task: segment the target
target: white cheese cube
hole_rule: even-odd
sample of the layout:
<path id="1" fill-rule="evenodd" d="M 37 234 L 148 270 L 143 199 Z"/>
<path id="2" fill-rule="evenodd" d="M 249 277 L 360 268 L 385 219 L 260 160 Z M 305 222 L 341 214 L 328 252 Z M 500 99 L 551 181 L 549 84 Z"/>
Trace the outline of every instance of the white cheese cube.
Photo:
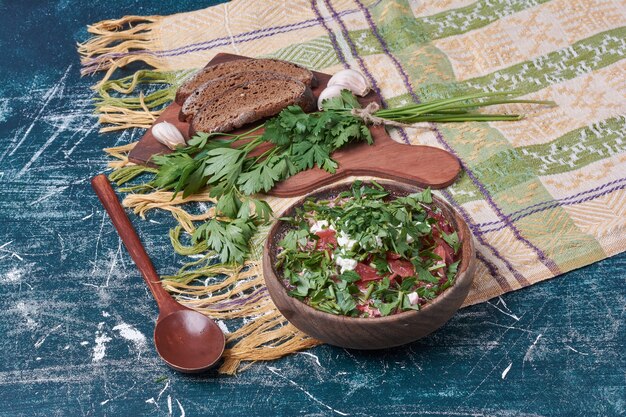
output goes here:
<path id="1" fill-rule="evenodd" d="M 348 258 L 344 258 L 339 255 L 338 255 L 334 257 L 334 258 L 336 265 L 340 267 L 340 272 L 343 273 L 348 270 L 354 270 L 357 264 L 357 261 L 353 259 Z"/>
<path id="2" fill-rule="evenodd" d="M 407 234 L 406 239 L 406 243 L 409 244 L 413 243 L 414 242 L 414 238 L 411 236 Z M 396 226 L 396 231 L 397 229 L 400 233 L 402 227 L 399 225 L 400 226 Z M 419 224 L 422 222 L 418 222 L 415 224 Z"/>
<path id="3" fill-rule="evenodd" d="M 314 234 L 322 230 L 326 229 L 335 230 L 332 226 L 330 226 L 328 221 L 324 220 L 319 220 L 321 221 L 316 221 L 310 228 L 310 232 Z"/>
<path id="4" fill-rule="evenodd" d="M 353 249 L 357 241 L 353 239 L 343 231 L 340 231 L 339 235 L 337 237 L 337 244 L 342 248 L 349 250 Z"/>

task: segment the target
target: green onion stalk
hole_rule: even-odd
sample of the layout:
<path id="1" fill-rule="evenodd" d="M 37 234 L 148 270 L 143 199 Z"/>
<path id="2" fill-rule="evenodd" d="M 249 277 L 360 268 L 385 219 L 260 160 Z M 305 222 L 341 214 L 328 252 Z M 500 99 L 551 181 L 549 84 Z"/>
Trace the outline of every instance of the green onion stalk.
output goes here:
<path id="1" fill-rule="evenodd" d="M 372 103 L 363 109 L 356 108 L 352 111 L 353 115 L 360 117 L 366 122 L 376 124 L 384 124 L 402 126 L 427 122 L 465 122 L 476 121 L 480 122 L 495 121 L 515 121 L 523 119 L 526 115 L 520 114 L 499 114 L 481 113 L 475 110 L 485 107 L 504 104 L 536 104 L 550 106 L 556 106 L 555 101 L 539 100 L 530 100 L 507 98 L 515 93 L 501 92 L 493 92 L 491 93 L 477 93 L 413 104 L 394 108 L 380 109 L 376 103 Z M 349 91 L 344 91 L 341 96 L 344 100 L 348 99 Z"/>

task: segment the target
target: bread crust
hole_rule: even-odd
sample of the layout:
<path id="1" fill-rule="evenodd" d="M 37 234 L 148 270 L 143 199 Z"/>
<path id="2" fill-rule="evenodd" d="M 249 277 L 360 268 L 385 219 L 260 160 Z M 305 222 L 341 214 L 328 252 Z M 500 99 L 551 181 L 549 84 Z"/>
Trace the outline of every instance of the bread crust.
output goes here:
<path id="1" fill-rule="evenodd" d="M 209 66 L 202 69 L 184 83 L 177 91 L 175 100 L 178 104 L 182 105 L 189 96 L 200 86 L 208 81 L 237 72 L 248 71 L 270 71 L 275 72 L 292 77 L 302 82 L 309 87 L 315 87 L 317 84 L 317 80 L 314 74 L 309 70 L 299 65 L 290 62 L 274 59 L 251 59 L 234 60 Z"/>

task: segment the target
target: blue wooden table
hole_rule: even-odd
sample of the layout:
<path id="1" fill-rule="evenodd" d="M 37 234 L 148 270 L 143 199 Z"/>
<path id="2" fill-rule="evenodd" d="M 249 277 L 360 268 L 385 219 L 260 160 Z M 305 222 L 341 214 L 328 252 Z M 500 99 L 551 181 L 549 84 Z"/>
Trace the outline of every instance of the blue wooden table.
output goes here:
<path id="1" fill-rule="evenodd" d="M 621 255 L 558 278 L 461 311 L 444 328 L 425 339 L 402 348 L 366 353 L 323 346 L 270 363 L 258 363 L 238 376 L 185 376 L 170 370 L 158 359 L 151 341 L 157 309 L 89 185 L 89 178 L 104 170 L 107 159 L 100 149 L 138 139 L 140 131 L 101 135 L 92 108 L 90 87 L 95 80 L 80 77 L 75 42 L 87 39 L 85 25 L 106 18 L 130 14 L 166 14 L 205 7 L 211 2 L 195 0 L 181 4 L 173 0 L 146 3 L 139 0 L 96 2 L 61 0 L 52 2 L 12 1 L 0 3 L 0 231 L 0 416 L 197 416 L 201 415 L 284 416 L 370 416 L 389 415 L 414 416 L 613 416 L 626 414 L 625 334 L 626 254 Z M 181 263 L 172 253 L 166 233 L 171 217 L 153 213 L 146 222 L 132 218 L 160 273 L 173 273 Z"/>

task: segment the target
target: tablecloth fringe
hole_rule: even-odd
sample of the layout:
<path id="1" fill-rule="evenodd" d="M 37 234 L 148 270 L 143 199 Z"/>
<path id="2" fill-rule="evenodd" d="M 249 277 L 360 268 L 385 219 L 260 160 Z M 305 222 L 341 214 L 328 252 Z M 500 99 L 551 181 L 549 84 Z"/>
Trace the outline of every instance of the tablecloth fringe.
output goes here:
<path id="1" fill-rule="evenodd" d="M 155 29 L 164 17 L 160 16 L 134 16 L 130 15 L 117 19 L 105 20 L 88 26 L 88 32 L 95 35 L 83 43 L 78 43 L 78 51 L 81 56 L 81 75 L 89 75 L 99 71 L 107 71 L 100 84 L 108 80 L 115 70 L 132 62 L 143 61 L 154 68 L 161 69 L 164 61 L 156 54 L 157 44 Z"/>
<path id="2" fill-rule="evenodd" d="M 99 122 L 104 125 L 99 132 L 107 132 L 132 128 L 149 128 L 160 114 L 165 106 L 174 99 L 176 90 L 184 78 L 194 71 L 167 71 L 164 60 L 158 55 L 158 37 L 155 29 L 162 22 L 163 16 L 126 16 L 119 19 L 105 20 L 89 26 L 87 31 L 95 36 L 78 45 L 78 51 L 81 56 L 81 75 L 92 75 L 99 71 L 106 71 L 105 75 L 93 88 L 96 92 L 96 112 L 99 116 Z M 154 69 L 137 71 L 132 75 L 118 79 L 111 79 L 116 70 L 136 61 L 143 61 Z M 146 87 L 150 91 L 133 94 L 140 87 Z M 154 84 L 163 84 L 165 87 L 154 90 Z"/>
<path id="3" fill-rule="evenodd" d="M 149 128 L 158 117 L 166 106 L 174 100 L 177 88 L 194 70 L 171 71 L 141 70 L 129 76 L 114 80 L 110 79 L 96 86 L 95 111 L 99 116 L 99 123 L 107 125 L 100 129 L 100 133 L 131 128 Z"/>

